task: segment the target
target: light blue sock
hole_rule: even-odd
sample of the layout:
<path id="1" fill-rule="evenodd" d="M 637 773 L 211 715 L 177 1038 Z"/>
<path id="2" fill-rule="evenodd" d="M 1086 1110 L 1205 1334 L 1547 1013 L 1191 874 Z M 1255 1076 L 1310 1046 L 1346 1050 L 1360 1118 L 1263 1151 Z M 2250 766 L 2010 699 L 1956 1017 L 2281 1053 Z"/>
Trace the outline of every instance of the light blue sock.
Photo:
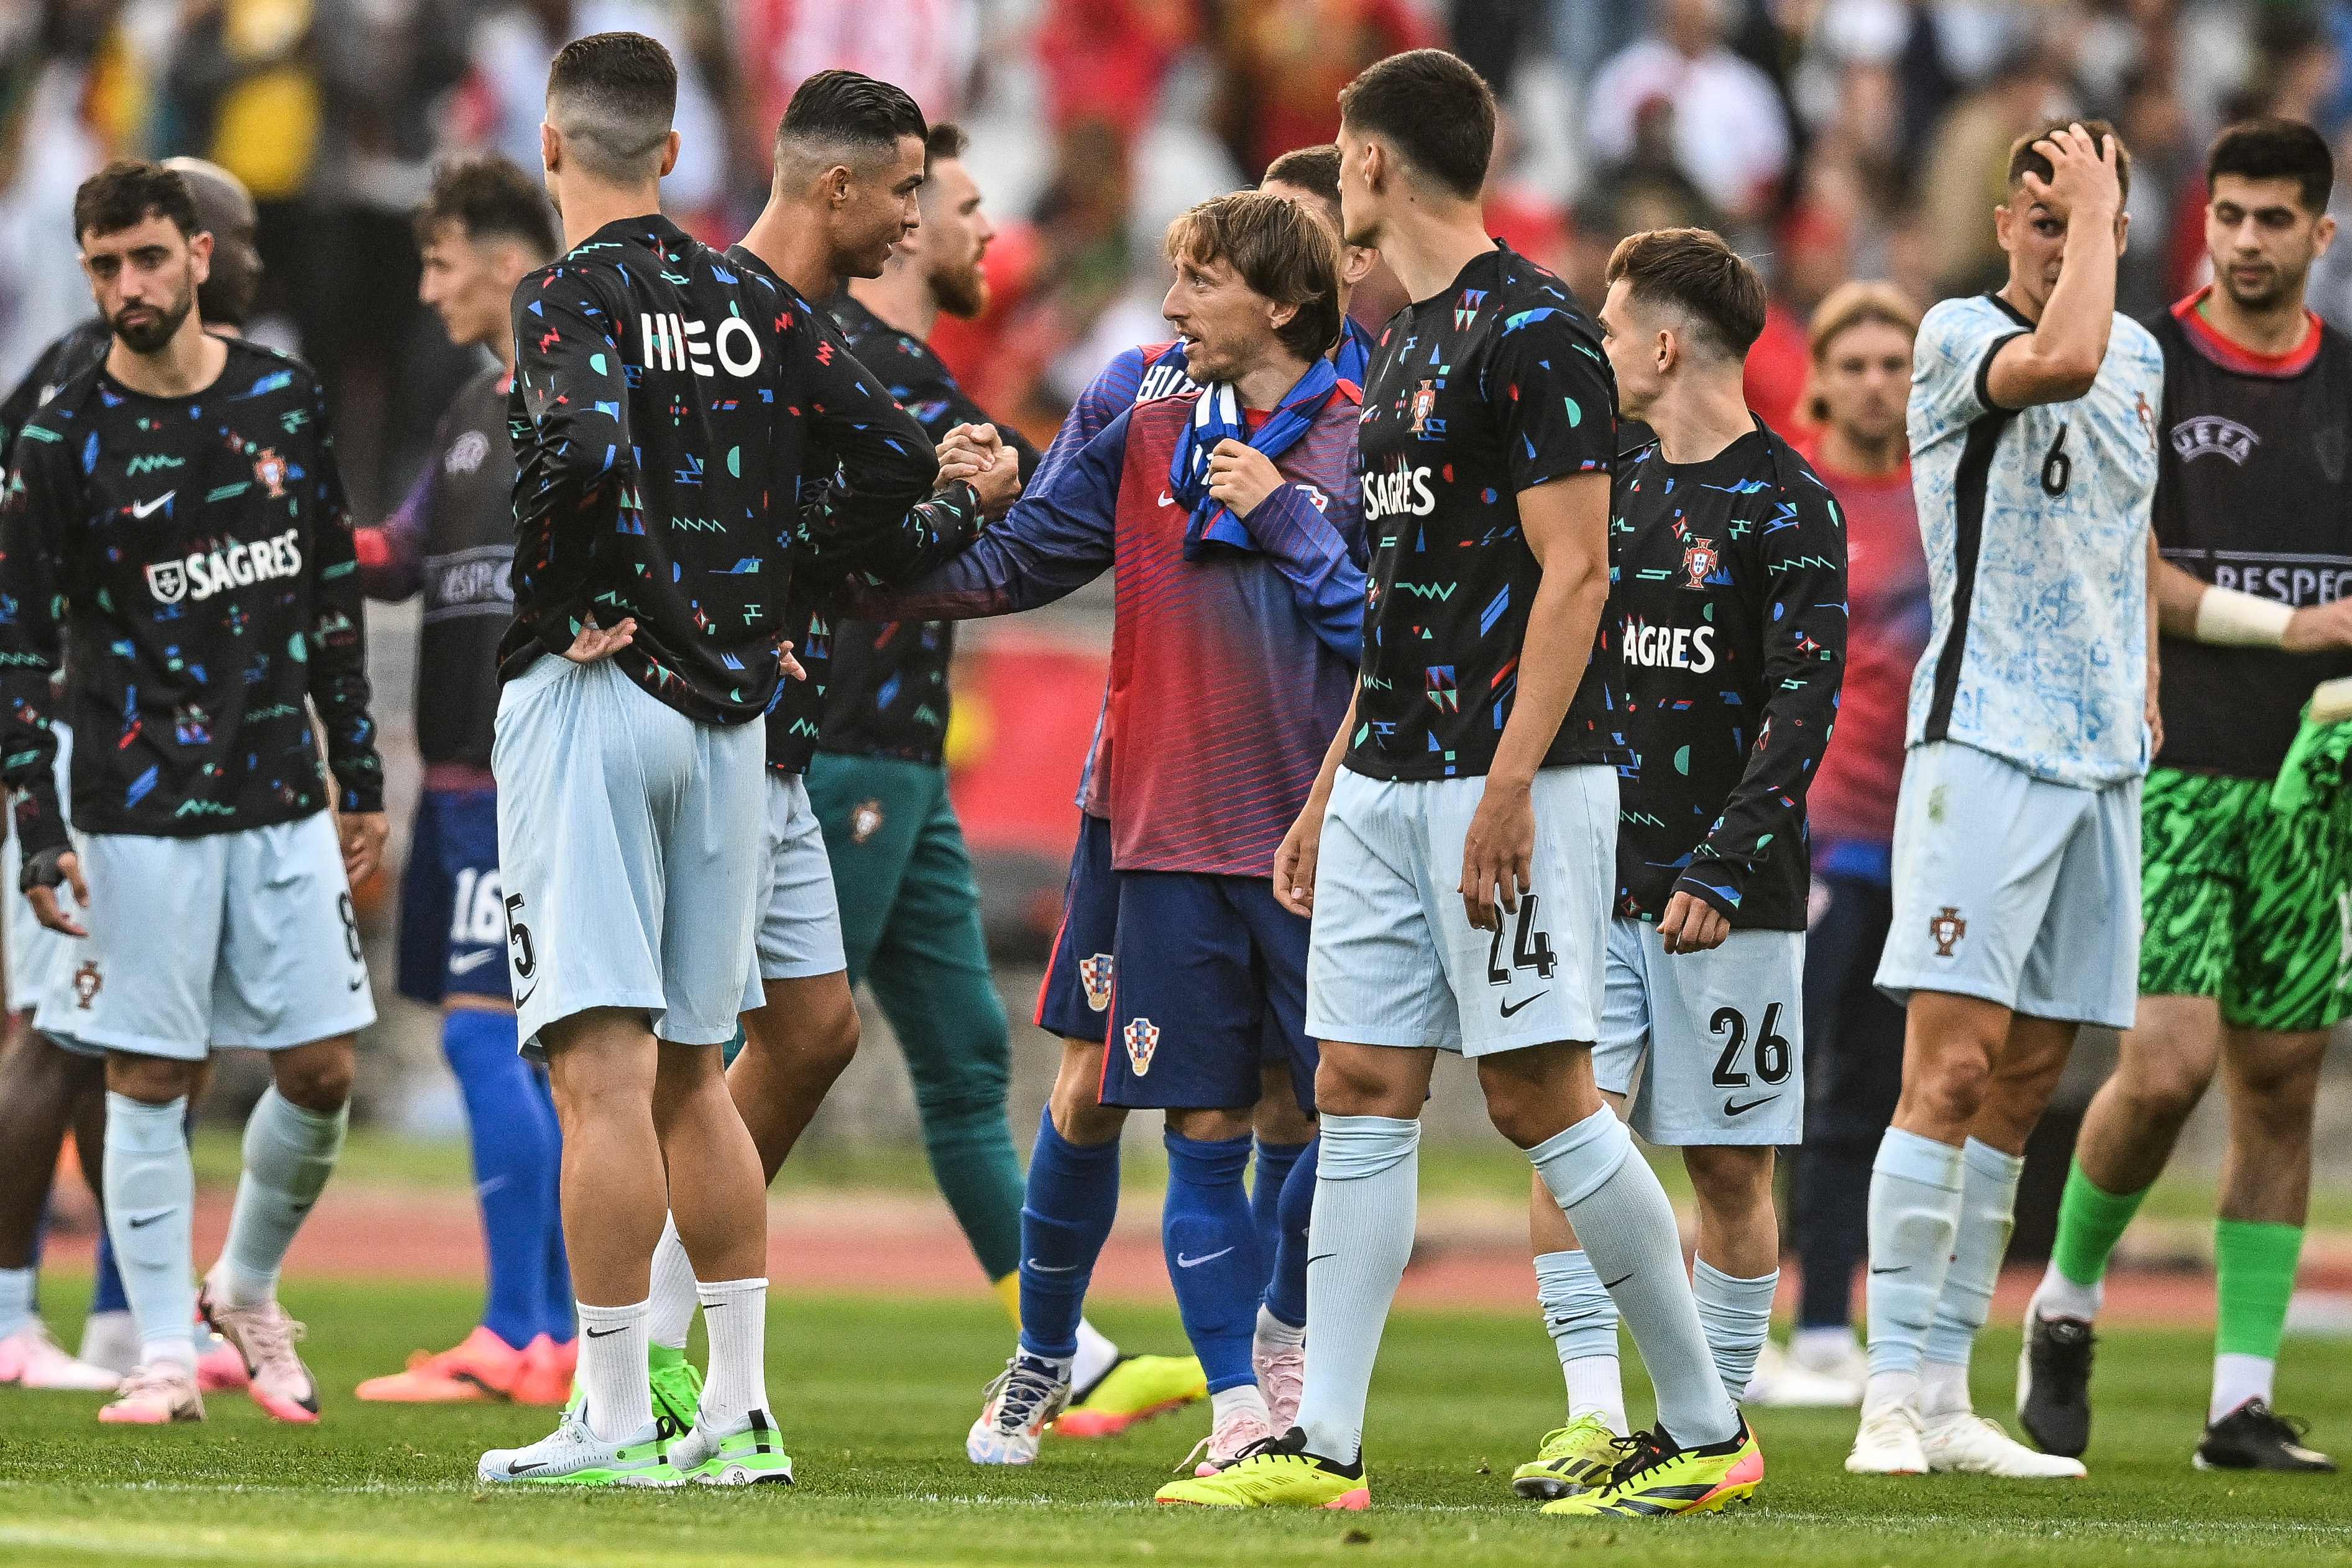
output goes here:
<path id="1" fill-rule="evenodd" d="M 1544 1320 L 1560 1362 L 1567 1388 L 1569 1420 L 1595 1415 L 1621 1437 L 1627 1432 L 1620 1362 L 1619 1311 L 1583 1249 L 1572 1249 L 1538 1255 L 1533 1261 Z"/>
<path id="2" fill-rule="evenodd" d="M 1890 1126 L 1874 1162 L 1868 1209 L 1870 1273 L 1866 1283 L 1868 1364 L 1873 1377 L 1916 1378 L 1952 1252 L 1962 1201 L 1962 1150 Z"/>
<path id="3" fill-rule="evenodd" d="M 2013 1228 L 2016 1192 L 2024 1162 L 1971 1137 L 1963 1147 L 1960 1207 L 1952 1255 L 1924 1345 L 1925 1363 L 1962 1370 L 1958 1383 L 1963 1387 L 1974 1340 L 1988 1318 L 1994 1289 Z"/>
<path id="4" fill-rule="evenodd" d="M 1634 1152 L 1629 1132 L 1605 1106 L 1528 1152 L 1531 1161 L 1568 1218 L 1634 1339 L 1656 1391 L 1658 1425 L 1680 1446 L 1695 1448 L 1729 1440 L 1740 1430 L 1739 1417 L 1722 1390 L 1683 1266 L 1679 1235 L 1672 1207 L 1654 1172 Z"/>
<path id="5" fill-rule="evenodd" d="M 287 1100 L 273 1084 L 260 1098 L 247 1119 L 243 1142 L 243 1168 L 215 1282 L 229 1306 L 255 1306 L 274 1298 L 284 1257 L 300 1226 L 323 1189 L 341 1151 L 348 1124 L 348 1103 L 331 1113 L 313 1113 Z"/>
<path id="6" fill-rule="evenodd" d="M 1736 1405 L 1743 1399 L 1762 1345 L 1768 1335 L 1780 1270 L 1760 1277 L 1743 1278 L 1727 1275 L 1701 1259 L 1694 1262 L 1694 1295 L 1708 1345 L 1727 1396 Z"/>
<path id="7" fill-rule="evenodd" d="M 1213 1395 L 1255 1382 L 1251 1345 L 1265 1277 L 1244 1179 L 1252 1145 L 1248 1135 L 1216 1141 L 1192 1140 L 1170 1130 L 1163 1134 L 1169 1160 L 1169 1182 L 1163 1207 L 1163 1246 L 1181 1321 Z"/>
<path id="8" fill-rule="evenodd" d="M 1392 1300 L 1412 1250 L 1417 1207 L 1419 1121 L 1374 1116 L 1324 1115 L 1319 1136 L 1318 1183 L 1311 1219 L 1307 1368 L 1297 1423 L 1305 1431 L 1308 1452 L 1347 1465 L 1359 1459 L 1370 1380 Z"/>
<path id="9" fill-rule="evenodd" d="M 184 1131 L 185 1097 L 152 1106 L 110 1091 L 106 1099 L 107 1122 L 103 1179 L 107 1223 L 142 1343 L 141 1362 L 173 1360 L 194 1369 L 194 1325 L 196 1294 L 192 1267 L 193 1164 Z"/>
<path id="10" fill-rule="evenodd" d="M 36 1268 L 28 1266 L 16 1269 L 0 1269 L 0 1339 L 8 1338 L 26 1327 L 36 1316 Z"/>

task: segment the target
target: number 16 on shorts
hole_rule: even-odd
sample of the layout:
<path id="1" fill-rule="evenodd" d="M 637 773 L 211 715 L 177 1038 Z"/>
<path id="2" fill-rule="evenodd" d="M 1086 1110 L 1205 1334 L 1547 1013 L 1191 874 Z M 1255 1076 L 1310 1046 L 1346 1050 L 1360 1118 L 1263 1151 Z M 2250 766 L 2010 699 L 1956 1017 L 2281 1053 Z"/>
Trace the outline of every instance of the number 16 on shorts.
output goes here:
<path id="1" fill-rule="evenodd" d="M 1611 924 L 1601 1038 L 1594 1051 L 1595 1077 L 1602 1090 L 1633 1098 L 1628 1120 L 1636 1133 L 1652 1143 L 1681 1146 L 1784 1145 L 1801 1142 L 1803 1117 L 1802 973 L 1805 935 L 1801 931 L 1735 930 L 1718 948 L 1695 954 L 1668 955 L 1654 925 L 1620 917 Z"/>

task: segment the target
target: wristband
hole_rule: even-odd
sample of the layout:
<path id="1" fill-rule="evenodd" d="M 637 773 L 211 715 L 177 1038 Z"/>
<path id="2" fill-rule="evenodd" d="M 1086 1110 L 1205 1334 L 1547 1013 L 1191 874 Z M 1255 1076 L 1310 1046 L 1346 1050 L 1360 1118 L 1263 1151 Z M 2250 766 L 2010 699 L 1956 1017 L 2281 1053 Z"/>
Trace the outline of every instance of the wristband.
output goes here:
<path id="1" fill-rule="evenodd" d="M 65 846 L 50 846 L 25 857 L 20 871 L 19 892 L 27 894 L 38 887 L 57 888 L 67 880 L 60 863 L 62 857 L 70 851 Z"/>
<path id="2" fill-rule="evenodd" d="M 2228 588 L 2207 585 L 2200 595 L 2195 621 L 2195 640 L 2208 644 L 2276 648 L 2283 644 L 2286 629 L 2295 612 L 2291 606 Z"/>

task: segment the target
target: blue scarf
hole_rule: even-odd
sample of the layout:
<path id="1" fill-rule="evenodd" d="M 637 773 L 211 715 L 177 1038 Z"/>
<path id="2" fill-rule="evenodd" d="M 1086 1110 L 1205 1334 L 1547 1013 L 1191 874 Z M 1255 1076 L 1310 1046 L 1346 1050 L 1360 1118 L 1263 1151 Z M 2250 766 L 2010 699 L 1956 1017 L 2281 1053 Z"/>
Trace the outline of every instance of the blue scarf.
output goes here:
<path id="1" fill-rule="evenodd" d="M 1335 367 L 1339 377 L 1362 388 L 1369 373 L 1372 339 L 1351 318 L 1343 316 L 1341 335 L 1335 357 Z"/>
<path id="2" fill-rule="evenodd" d="M 1186 559 L 1197 559 L 1212 543 L 1250 552 L 1257 548 L 1233 511 L 1209 494 L 1209 459 L 1221 441 L 1239 441 L 1276 460 L 1307 433 L 1336 388 L 1339 374 L 1328 360 L 1318 357 L 1254 436 L 1247 432 L 1236 391 L 1229 382 L 1205 385 L 1196 401 L 1192 420 L 1179 432 L 1170 470 L 1170 495 L 1191 510 L 1183 548 Z"/>

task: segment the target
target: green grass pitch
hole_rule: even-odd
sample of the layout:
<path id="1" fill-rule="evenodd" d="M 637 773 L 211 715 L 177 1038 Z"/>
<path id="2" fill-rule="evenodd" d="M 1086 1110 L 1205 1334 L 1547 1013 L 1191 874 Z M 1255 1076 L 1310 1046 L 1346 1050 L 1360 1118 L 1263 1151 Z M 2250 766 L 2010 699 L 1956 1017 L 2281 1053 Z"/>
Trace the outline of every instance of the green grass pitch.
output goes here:
<path id="1" fill-rule="evenodd" d="M 470 1479 L 477 1451 L 539 1436 L 552 1413 L 508 1407 L 369 1407 L 348 1396 L 361 1377 L 397 1367 L 411 1348 L 451 1343 L 470 1324 L 476 1292 L 436 1286 L 318 1287 L 291 1281 L 289 1304 L 311 1325 L 307 1350 L 328 1398 L 324 1423 L 309 1429 L 273 1425 L 241 1396 L 217 1396 L 203 1427 L 132 1430 L 99 1427 L 91 1397 L 0 1390 L 0 1563 L 421 1563 L 441 1568 L 599 1568 L 603 1565 L 933 1563 L 1241 1564 L 1617 1561 L 1665 1564 L 1957 1565 L 2037 1561 L 2084 1568 L 2271 1561 L 2352 1563 L 2352 1479 L 2207 1476 L 2188 1466 L 2204 1401 L 2209 1339 L 2201 1333 L 2116 1333 L 2102 1345 L 2092 1479 L 2077 1483 L 2001 1482 L 1958 1477 L 1865 1483 L 1841 1471 L 1852 1420 L 1845 1412 L 1759 1414 L 1769 1469 L 1762 1501 L 1734 1518 L 1607 1527 L 1546 1520 L 1507 1494 L 1507 1472 L 1559 1416 L 1560 1381 L 1536 1316 L 1402 1314 L 1391 1326 L 1370 1412 L 1373 1511 L 1360 1515 L 1226 1515 L 1153 1508 L 1149 1496 L 1206 1425 L 1198 1411 L 1166 1418 L 1108 1444 L 1052 1443 L 1034 1469 L 978 1471 L 961 1458 L 961 1434 L 1009 1335 L 992 1303 L 780 1298 L 772 1315 L 770 1387 L 801 1478 L 794 1489 L 647 1494 L 478 1493 Z M 2290 1343 L 2282 1402 L 2316 1419 L 2318 1439 L 2352 1444 L 2352 1365 L 2337 1345 Z M 1995 1412 L 2007 1403 L 2014 1333 L 1994 1332 L 1979 1355 L 1979 1405 Z M 1110 1307 L 1104 1326 L 1137 1347 L 1175 1344 L 1173 1313 Z M 47 1293 L 53 1322 L 79 1322 L 75 1283 L 60 1280 Z"/>

